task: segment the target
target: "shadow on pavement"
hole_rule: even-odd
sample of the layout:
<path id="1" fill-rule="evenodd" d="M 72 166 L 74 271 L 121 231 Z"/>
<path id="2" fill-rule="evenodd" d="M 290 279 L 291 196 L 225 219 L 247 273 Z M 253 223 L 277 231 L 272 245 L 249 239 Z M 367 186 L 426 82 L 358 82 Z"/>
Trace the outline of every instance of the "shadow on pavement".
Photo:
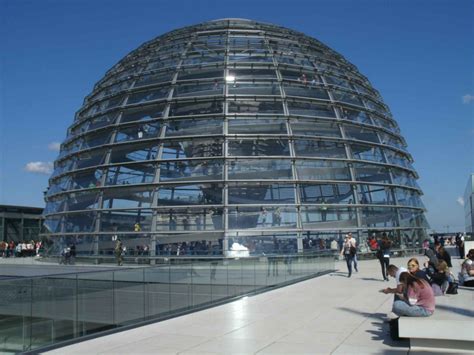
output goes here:
<path id="1" fill-rule="evenodd" d="M 373 313 L 363 312 L 353 309 L 345 307 L 338 307 L 338 309 L 351 313 L 360 315 L 364 317 L 377 320 L 370 323 L 379 329 L 372 329 L 366 330 L 367 333 L 372 335 L 372 340 L 379 341 L 386 345 L 393 347 L 409 347 L 409 339 L 405 340 L 395 341 L 390 338 L 389 331 L 389 324 L 383 321 L 386 317 L 386 313 Z M 400 350 L 400 354 L 405 354 L 408 352 L 405 350 Z M 390 353 L 394 353 L 391 350 Z"/>
<path id="2" fill-rule="evenodd" d="M 452 306 L 440 305 L 436 305 L 436 308 L 448 311 L 455 313 L 472 317 L 474 317 L 474 312 L 468 309 L 461 308 Z"/>
<path id="3" fill-rule="evenodd" d="M 331 276 L 340 276 L 347 277 L 348 273 L 346 272 L 335 272 L 328 274 Z"/>

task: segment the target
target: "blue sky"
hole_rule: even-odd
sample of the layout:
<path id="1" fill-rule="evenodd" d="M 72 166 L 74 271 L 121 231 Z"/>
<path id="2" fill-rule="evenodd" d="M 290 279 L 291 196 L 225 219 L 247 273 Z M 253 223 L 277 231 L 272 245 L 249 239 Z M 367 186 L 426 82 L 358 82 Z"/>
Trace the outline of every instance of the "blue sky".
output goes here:
<path id="1" fill-rule="evenodd" d="M 301 31 L 322 41 L 353 62 L 381 93 L 400 126 L 420 177 L 419 182 L 425 194 L 423 199 L 428 210 L 427 216 L 432 228 L 441 231 L 464 230 L 464 214 L 461 199 L 470 173 L 474 172 L 474 125 L 473 44 L 474 2 L 469 0 L 448 1 L 430 0 L 405 0 L 261 1 L 198 1 L 20 0 L 0 0 L 0 204 L 28 205 L 44 207 L 42 192 L 46 188 L 49 175 L 40 172 L 57 157 L 56 144 L 62 141 L 75 113 L 80 108 L 83 99 L 109 68 L 129 52 L 144 42 L 173 29 L 213 19 L 230 17 L 247 18 L 273 23 Z"/>

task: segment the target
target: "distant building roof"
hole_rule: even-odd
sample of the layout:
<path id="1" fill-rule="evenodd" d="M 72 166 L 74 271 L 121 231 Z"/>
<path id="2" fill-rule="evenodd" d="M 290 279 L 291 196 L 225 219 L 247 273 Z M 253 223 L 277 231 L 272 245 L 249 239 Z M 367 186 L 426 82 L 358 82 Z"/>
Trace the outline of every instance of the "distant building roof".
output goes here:
<path id="1" fill-rule="evenodd" d="M 43 210 L 43 208 L 28 206 L 24 206 L 4 205 L 0 205 L 0 213 L 14 213 L 35 214 L 42 214 Z"/>

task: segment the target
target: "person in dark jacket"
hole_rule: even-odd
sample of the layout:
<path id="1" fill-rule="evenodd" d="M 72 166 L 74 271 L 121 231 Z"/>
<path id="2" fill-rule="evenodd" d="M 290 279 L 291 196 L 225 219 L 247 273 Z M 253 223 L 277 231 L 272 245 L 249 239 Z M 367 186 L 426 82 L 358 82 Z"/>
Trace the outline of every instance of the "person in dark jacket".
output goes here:
<path id="1" fill-rule="evenodd" d="M 376 255 L 379 260 L 381 266 L 382 274 L 384 281 L 389 281 L 388 277 L 388 273 L 387 269 L 390 264 L 390 251 L 392 244 L 391 240 L 390 240 L 385 232 L 382 234 L 382 238 L 378 244 L 379 246 L 379 250 L 378 250 Z"/>
<path id="2" fill-rule="evenodd" d="M 451 257 L 450 255 L 441 244 L 435 244 L 436 256 L 438 259 L 439 260 L 444 260 L 451 269 L 452 266 Z"/>
<path id="3" fill-rule="evenodd" d="M 436 270 L 437 266 L 439 262 L 438 258 L 436 257 L 435 253 L 432 249 L 428 249 L 426 250 L 425 251 L 425 255 L 428 259 L 429 260 L 424 263 L 426 273 L 429 275 L 433 274 Z"/>

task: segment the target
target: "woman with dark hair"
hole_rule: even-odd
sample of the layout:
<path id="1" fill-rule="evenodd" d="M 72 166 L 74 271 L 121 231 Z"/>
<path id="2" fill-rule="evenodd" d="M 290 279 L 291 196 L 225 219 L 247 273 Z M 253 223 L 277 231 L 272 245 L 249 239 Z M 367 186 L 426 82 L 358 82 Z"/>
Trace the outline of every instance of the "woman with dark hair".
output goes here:
<path id="1" fill-rule="evenodd" d="M 446 262 L 447 266 L 451 268 L 452 267 L 451 258 L 450 254 L 449 254 L 441 244 L 436 244 L 435 247 L 436 251 L 436 255 L 439 260 L 443 260 Z"/>
<path id="2" fill-rule="evenodd" d="M 426 273 L 429 275 L 433 274 L 436 271 L 437 265 L 439 262 L 439 261 L 434 252 L 432 249 L 428 249 L 426 250 L 425 251 L 425 255 L 428 259 L 429 260 L 424 263 Z"/>
<path id="3" fill-rule="evenodd" d="M 400 296 L 399 300 L 394 301 L 392 311 L 399 316 L 424 317 L 432 315 L 435 309 L 435 298 L 431 287 L 429 283 L 414 276 L 408 272 L 403 272 L 400 276 L 400 282 L 404 285 L 405 294 Z"/>
<path id="4" fill-rule="evenodd" d="M 392 243 L 385 232 L 382 234 L 382 238 L 381 241 L 377 244 L 379 245 L 379 249 L 376 254 L 376 255 L 379 260 L 381 267 L 382 271 L 382 275 L 384 279 L 384 281 L 389 281 L 388 276 L 387 270 L 389 265 L 390 265 L 390 249 L 392 245 Z"/>

